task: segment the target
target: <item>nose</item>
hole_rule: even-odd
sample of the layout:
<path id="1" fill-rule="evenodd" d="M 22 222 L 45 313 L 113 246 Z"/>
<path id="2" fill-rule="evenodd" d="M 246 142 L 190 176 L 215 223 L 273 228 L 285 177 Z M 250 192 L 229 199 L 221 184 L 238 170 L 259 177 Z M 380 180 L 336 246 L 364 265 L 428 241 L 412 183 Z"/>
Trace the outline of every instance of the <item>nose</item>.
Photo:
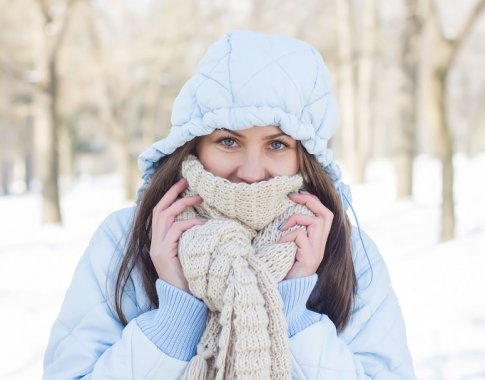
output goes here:
<path id="1" fill-rule="evenodd" d="M 268 177 L 266 168 L 265 168 L 263 160 L 259 156 L 255 155 L 249 155 L 244 158 L 239 167 L 237 171 L 237 176 L 239 181 L 244 182 L 249 184 L 259 182 L 264 180 Z"/>

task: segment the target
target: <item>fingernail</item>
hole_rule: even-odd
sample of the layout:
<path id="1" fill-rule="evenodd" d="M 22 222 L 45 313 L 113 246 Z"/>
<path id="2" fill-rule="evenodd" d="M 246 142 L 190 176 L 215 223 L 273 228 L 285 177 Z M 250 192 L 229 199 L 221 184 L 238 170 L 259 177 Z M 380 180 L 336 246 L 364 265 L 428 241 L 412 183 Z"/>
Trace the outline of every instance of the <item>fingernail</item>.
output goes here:
<path id="1" fill-rule="evenodd" d="M 297 194 L 297 192 L 293 191 L 291 192 L 290 192 L 287 194 L 288 196 Z"/>
<path id="2" fill-rule="evenodd" d="M 284 224 L 286 222 L 281 222 L 277 227 L 278 230 L 281 230 L 281 228 Z"/>
<path id="3" fill-rule="evenodd" d="M 299 189 L 298 192 L 301 193 L 308 193 L 305 189 L 301 188 L 303 189 Z"/>

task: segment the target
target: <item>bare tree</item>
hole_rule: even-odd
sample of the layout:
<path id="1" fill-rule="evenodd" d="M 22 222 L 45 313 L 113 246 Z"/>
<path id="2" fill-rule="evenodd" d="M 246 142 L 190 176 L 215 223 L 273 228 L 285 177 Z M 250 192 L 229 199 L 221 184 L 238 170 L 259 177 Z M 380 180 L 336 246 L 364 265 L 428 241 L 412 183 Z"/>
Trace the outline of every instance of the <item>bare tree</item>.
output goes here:
<path id="1" fill-rule="evenodd" d="M 117 25 L 109 19 L 108 15 L 100 9 L 91 8 L 91 12 L 88 25 L 88 30 L 94 50 L 95 63 L 98 67 L 102 83 L 105 104 L 98 105 L 100 109 L 103 122 L 107 124 L 113 143 L 109 145 L 114 149 L 118 169 L 123 179 L 125 199 L 132 199 L 136 190 L 136 181 L 133 177 L 133 163 L 135 159 L 131 147 L 130 133 L 126 120 L 127 109 L 137 95 L 133 92 L 130 69 L 134 61 L 128 57 L 135 54 L 133 47 L 129 45 L 130 39 L 119 30 Z M 121 1 L 110 3 L 110 10 L 120 17 L 129 25 L 126 10 Z M 104 44 L 101 37 L 103 28 L 109 32 L 108 43 Z M 131 32 L 128 27 L 127 33 Z"/>
<path id="2" fill-rule="evenodd" d="M 42 185 L 42 223 L 62 223 L 60 206 L 58 182 L 59 174 L 58 132 L 59 122 L 59 61 L 60 53 L 65 37 L 73 5 L 75 0 L 62 1 L 36 0 L 35 2 L 41 15 L 42 43 L 44 47 L 44 54 L 39 60 L 37 69 L 42 72 L 40 79 L 27 70 L 2 61 L 0 67 L 4 73 L 18 80 L 31 85 L 35 92 L 37 107 L 35 113 L 37 117 L 35 129 L 36 161 Z"/>
<path id="3" fill-rule="evenodd" d="M 446 36 L 440 25 L 438 9 L 435 3 L 431 0 L 428 13 L 429 23 L 438 39 L 437 48 L 436 60 L 434 64 L 432 75 L 433 99 L 433 106 L 436 111 L 437 119 L 438 141 L 442 166 L 442 204 L 441 239 L 443 242 L 454 238 L 455 218 L 453 184 L 453 156 L 454 150 L 446 104 L 446 97 L 448 93 L 448 86 L 449 74 L 455 63 L 458 55 L 475 22 L 478 18 L 485 7 L 485 0 L 481 0 L 477 1 L 469 16 L 463 24 L 456 35 L 452 40 Z"/>
<path id="4" fill-rule="evenodd" d="M 366 166 L 370 157 L 370 145 L 372 129 L 371 130 L 373 104 L 372 100 L 375 54 L 376 26 L 377 0 L 366 0 L 362 5 L 362 24 L 360 34 L 360 42 L 358 52 L 357 77 L 358 84 L 357 89 L 356 119 L 357 123 L 357 139 L 355 181 L 358 183 L 364 182 Z"/>
<path id="5" fill-rule="evenodd" d="M 355 105 L 355 79 L 353 29 L 351 0 L 342 0 L 337 2 L 337 20 L 338 50 L 338 79 L 337 83 L 342 129 L 342 137 L 344 157 L 347 167 L 353 178 L 356 173 L 356 156 L 355 152 L 356 146 Z"/>
<path id="6" fill-rule="evenodd" d="M 400 95 L 400 126 L 397 130 L 394 149 L 394 158 L 397 171 L 397 198 L 403 198 L 412 196 L 413 180 L 413 163 L 416 152 L 416 131 L 418 110 L 419 108 L 418 86 L 419 64 L 420 62 L 419 57 L 422 25 L 423 21 L 419 11 L 419 0 L 406 0 L 406 22 L 403 34 L 403 42 L 401 54 L 401 64 L 404 76 L 402 81 Z"/>
<path id="7" fill-rule="evenodd" d="M 466 111 L 469 115 L 469 123 L 465 145 L 465 151 L 469 157 L 475 157 L 480 150 L 484 148 L 485 138 L 480 138 L 480 126 L 485 125 L 485 111 L 483 107 L 485 100 L 485 87 L 482 88 L 478 95 L 472 93 L 470 89 L 470 84 L 466 83 L 464 86 L 464 97 L 471 100 L 466 103 Z M 482 128 L 482 137 L 485 132 Z"/>
<path id="8" fill-rule="evenodd" d="M 42 218 L 42 223 L 61 223 L 62 219 L 60 206 L 59 187 L 58 181 L 59 177 L 59 144 L 58 133 L 60 121 L 59 112 L 59 98 L 60 94 L 59 69 L 60 54 L 65 38 L 67 29 L 75 0 L 70 0 L 66 2 L 58 2 L 43 0 L 36 0 L 42 17 L 42 25 L 44 33 L 45 54 L 43 64 L 45 68 L 45 79 L 41 85 L 43 91 L 44 99 L 39 108 L 40 113 L 47 105 L 47 115 L 43 121 L 41 115 L 36 127 L 38 153 L 37 161 L 42 184 L 42 197 L 43 201 Z"/>
<path id="9" fill-rule="evenodd" d="M 8 110 L 5 104 L 1 104 L 2 118 L 0 121 L 0 194 L 7 195 L 11 193 L 10 185 L 12 178 L 13 156 L 12 147 L 16 145 L 13 144 L 14 132 L 12 127 L 11 110 Z"/>
<path id="10" fill-rule="evenodd" d="M 10 191 L 15 168 L 19 168 L 21 163 L 25 164 L 24 171 L 24 177 L 25 185 L 24 190 L 29 191 L 31 182 L 32 146 L 31 108 L 33 93 L 39 89 L 29 84 L 29 71 L 32 67 L 32 29 L 26 29 L 24 25 L 31 25 L 31 19 L 35 16 L 35 12 L 29 12 L 24 5 L 29 4 L 29 0 L 23 0 L 13 3 L 2 0 L 0 4 L 0 49 L 0 161 L 1 173 L 0 180 L 2 192 L 7 195 Z M 19 179 L 17 174 L 15 179 Z"/>
<path id="11" fill-rule="evenodd" d="M 99 107 L 104 120 L 108 125 L 113 144 L 111 144 L 119 171 L 123 178 L 125 198 L 134 199 L 139 182 L 139 175 L 137 167 L 137 157 L 141 150 L 168 132 L 170 122 L 167 109 L 170 108 L 176 93 L 188 74 L 186 65 L 194 61 L 189 71 L 193 71 L 195 64 L 194 54 L 201 25 L 199 17 L 190 15 L 197 10 L 194 0 L 171 0 L 161 3 L 152 3 L 148 12 L 141 21 L 134 17 L 126 7 L 126 2 L 113 0 L 108 7 L 101 4 L 91 9 L 92 13 L 89 31 L 95 52 L 95 60 L 98 65 L 103 89 L 103 104 Z M 191 23 L 187 24 L 182 22 L 191 16 Z M 111 18 L 114 13 L 117 17 L 116 21 Z"/>

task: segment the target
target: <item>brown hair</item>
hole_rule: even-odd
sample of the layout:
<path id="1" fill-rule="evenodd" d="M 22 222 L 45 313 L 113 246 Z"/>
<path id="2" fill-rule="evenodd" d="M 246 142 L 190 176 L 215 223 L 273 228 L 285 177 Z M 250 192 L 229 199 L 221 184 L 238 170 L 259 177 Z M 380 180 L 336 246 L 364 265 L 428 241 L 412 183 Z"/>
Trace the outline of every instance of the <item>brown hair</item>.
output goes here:
<path id="1" fill-rule="evenodd" d="M 309 309 L 321 313 L 326 314 L 339 330 L 344 328 L 349 319 L 356 286 L 356 281 L 350 247 L 350 225 L 334 185 L 329 177 L 313 155 L 308 154 L 299 142 L 299 151 L 300 171 L 303 177 L 305 189 L 318 197 L 323 204 L 334 213 L 332 225 L 326 245 L 324 257 L 317 271 L 318 277 L 317 283 L 307 303 Z M 152 210 L 162 197 L 179 178 L 179 171 L 182 161 L 190 154 L 196 152 L 197 138 L 177 149 L 174 153 L 161 159 L 157 169 L 143 195 L 137 210 L 135 219 L 124 258 L 121 262 L 116 279 L 115 290 L 115 309 L 120 320 L 125 326 L 128 322 L 122 309 L 122 301 L 127 283 L 134 268 L 140 272 L 143 286 L 151 307 L 158 308 L 158 299 L 155 286 L 157 274 L 149 254 L 151 234 Z"/>
<path id="2" fill-rule="evenodd" d="M 327 315 L 334 324 L 338 330 L 342 330 L 349 320 L 356 288 L 356 280 L 351 251 L 351 227 L 340 198 L 333 183 L 328 175 L 313 155 L 308 154 L 302 147 L 300 153 L 300 169 L 304 182 L 305 190 L 317 196 L 322 203 L 333 213 L 334 217 L 325 248 L 324 257 L 317 271 L 318 277 L 317 283 L 310 296 L 307 305 L 308 309 Z"/>

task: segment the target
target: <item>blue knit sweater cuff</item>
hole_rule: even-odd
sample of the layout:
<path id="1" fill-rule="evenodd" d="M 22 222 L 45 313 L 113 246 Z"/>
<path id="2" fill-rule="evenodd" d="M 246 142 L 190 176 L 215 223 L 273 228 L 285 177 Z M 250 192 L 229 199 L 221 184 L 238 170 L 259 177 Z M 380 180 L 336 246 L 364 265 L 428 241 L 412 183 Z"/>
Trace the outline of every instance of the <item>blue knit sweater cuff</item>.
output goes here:
<path id="1" fill-rule="evenodd" d="M 286 280 L 282 281 L 278 284 L 278 288 L 283 301 L 283 310 L 288 326 L 288 332 L 289 338 L 293 336 L 321 319 L 321 314 L 307 309 L 306 306 L 307 301 L 315 285 L 318 277 L 315 273 L 313 275 L 305 277 Z"/>
<path id="2" fill-rule="evenodd" d="M 196 348 L 206 327 L 207 307 L 204 303 L 190 294 L 159 279 L 156 282 L 156 288 L 159 300 L 159 308 L 145 313 L 141 315 L 137 318 L 137 322 L 140 328 L 147 337 L 162 351 L 169 356 L 179 360 L 188 361 L 196 354 Z"/>

